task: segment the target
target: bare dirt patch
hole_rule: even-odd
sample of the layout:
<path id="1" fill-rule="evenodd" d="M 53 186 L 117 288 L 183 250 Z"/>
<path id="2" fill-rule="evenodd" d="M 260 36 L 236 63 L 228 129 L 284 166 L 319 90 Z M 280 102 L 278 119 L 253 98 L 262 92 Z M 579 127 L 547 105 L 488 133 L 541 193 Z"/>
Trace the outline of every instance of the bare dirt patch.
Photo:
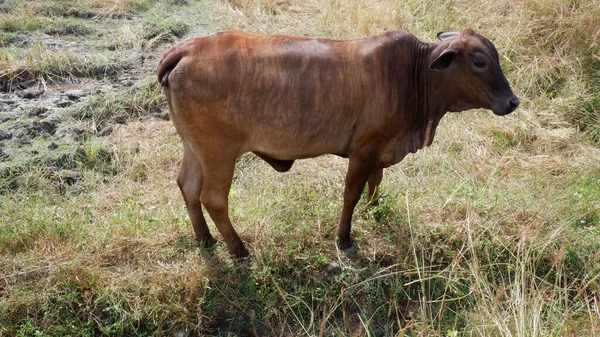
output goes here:
<path id="1" fill-rule="evenodd" d="M 82 179 L 69 170 L 77 160 L 63 160 L 67 158 L 79 158 L 82 150 L 99 147 L 110 153 L 114 151 L 109 146 L 101 145 L 103 137 L 110 135 L 117 126 L 136 119 L 153 118 L 168 119 L 160 88 L 154 79 L 155 63 L 163 50 L 191 29 L 177 17 L 160 20 L 150 5 L 131 1 L 126 3 L 91 3 L 92 8 L 80 3 L 75 6 L 52 2 L 37 6 L 30 3 L 10 3 L 3 5 L 9 14 L 1 20 L 0 62 L 3 66 L 0 76 L 0 175 L 4 179 L 0 186 L 0 194 L 15 188 L 28 186 L 32 178 L 27 175 L 45 176 L 47 171 L 57 170 L 53 185 L 63 191 L 62 184 L 73 185 Z M 32 10 L 39 15 L 34 18 L 28 16 Z M 34 24 L 41 20 L 47 24 L 43 25 Z"/>

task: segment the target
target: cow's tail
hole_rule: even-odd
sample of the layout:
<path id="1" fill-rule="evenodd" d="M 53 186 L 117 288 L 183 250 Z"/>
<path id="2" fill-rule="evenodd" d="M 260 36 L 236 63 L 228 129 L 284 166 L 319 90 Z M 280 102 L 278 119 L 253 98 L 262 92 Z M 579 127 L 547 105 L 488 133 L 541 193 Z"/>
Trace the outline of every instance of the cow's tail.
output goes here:
<path id="1" fill-rule="evenodd" d="M 157 68 L 157 72 L 158 80 L 163 87 L 168 87 L 168 77 L 171 72 L 178 64 L 181 60 L 187 53 L 187 43 L 183 42 L 172 47 L 163 57 L 160 61 Z"/>

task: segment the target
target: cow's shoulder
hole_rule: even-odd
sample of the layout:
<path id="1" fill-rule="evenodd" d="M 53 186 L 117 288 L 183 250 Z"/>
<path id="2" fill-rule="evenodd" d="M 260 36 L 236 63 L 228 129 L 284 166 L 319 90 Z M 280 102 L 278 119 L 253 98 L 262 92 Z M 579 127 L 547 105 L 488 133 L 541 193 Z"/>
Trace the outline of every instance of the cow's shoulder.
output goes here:
<path id="1" fill-rule="evenodd" d="M 388 51 L 398 45 L 409 44 L 419 40 L 412 34 L 401 30 L 394 30 L 366 37 L 361 39 L 357 39 L 355 42 L 361 55 L 368 56 L 376 56 L 378 52 Z"/>

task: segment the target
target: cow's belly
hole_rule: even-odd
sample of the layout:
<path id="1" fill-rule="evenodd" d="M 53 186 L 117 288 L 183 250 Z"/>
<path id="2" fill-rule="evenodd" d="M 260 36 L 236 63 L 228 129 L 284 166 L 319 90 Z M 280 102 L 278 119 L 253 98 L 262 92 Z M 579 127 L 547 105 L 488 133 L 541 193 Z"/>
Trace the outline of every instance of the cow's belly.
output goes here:
<path id="1" fill-rule="evenodd" d="M 237 148 L 239 153 L 258 152 L 275 159 L 286 160 L 309 158 L 327 154 L 346 155 L 358 114 L 353 111 L 331 110 L 320 110 L 302 111 L 298 109 L 265 109 L 261 110 L 235 109 L 218 102 L 195 103 L 191 106 L 184 103 L 180 106 L 175 98 L 172 102 L 174 108 L 171 117 L 180 136 L 189 143 L 196 143 L 203 151 L 217 151 L 224 146 Z"/>
<path id="2" fill-rule="evenodd" d="M 294 134 L 283 132 L 279 130 L 270 130 L 271 132 L 266 132 L 259 134 L 254 134 L 250 136 L 247 144 L 246 150 L 262 153 L 276 159 L 287 160 L 310 158 L 326 154 L 346 155 L 350 136 L 346 135 L 333 133 L 316 133 L 308 132 L 301 134 Z"/>

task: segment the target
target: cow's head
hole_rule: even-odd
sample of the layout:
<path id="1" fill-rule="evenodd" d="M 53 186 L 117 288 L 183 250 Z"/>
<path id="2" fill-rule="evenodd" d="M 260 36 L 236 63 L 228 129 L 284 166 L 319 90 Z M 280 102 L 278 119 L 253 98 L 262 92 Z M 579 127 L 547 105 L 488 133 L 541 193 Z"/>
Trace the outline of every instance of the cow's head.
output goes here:
<path id="1" fill-rule="evenodd" d="M 453 111 L 461 111 L 473 108 L 483 108 L 492 110 L 496 115 L 506 115 L 515 110 L 519 104 L 519 99 L 512 91 L 500 67 L 498 52 L 492 43 L 482 36 L 467 28 L 459 32 L 453 31 L 439 33 L 438 38 L 442 41 L 435 50 L 429 69 L 444 72 L 447 82 L 450 86 L 448 93 L 453 97 L 449 97 L 451 101 L 448 110 Z"/>

